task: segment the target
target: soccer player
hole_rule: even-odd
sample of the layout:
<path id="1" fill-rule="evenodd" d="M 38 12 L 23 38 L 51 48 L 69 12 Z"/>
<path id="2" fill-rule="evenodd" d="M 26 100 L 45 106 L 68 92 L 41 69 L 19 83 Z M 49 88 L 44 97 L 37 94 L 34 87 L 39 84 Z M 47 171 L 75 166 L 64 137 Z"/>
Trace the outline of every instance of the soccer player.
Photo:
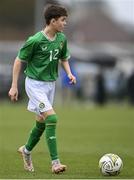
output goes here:
<path id="1" fill-rule="evenodd" d="M 18 152 L 22 155 L 24 163 L 24 169 L 33 173 L 34 169 L 31 157 L 31 152 L 38 142 L 45 129 L 45 135 L 52 163 L 52 172 L 57 174 L 66 170 L 66 165 L 61 164 L 58 153 L 57 148 L 56 141 L 56 125 L 58 119 L 55 112 L 53 108 L 53 102 L 55 90 L 55 82 L 58 76 L 58 64 L 60 60 L 61 63 L 70 80 L 70 84 L 76 84 L 76 77 L 72 74 L 68 60 L 70 56 L 67 46 L 67 41 L 66 37 L 63 33 L 64 28 L 66 24 L 67 16 L 67 12 L 65 8 L 61 6 L 57 5 L 50 5 L 45 9 L 44 14 L 46 24 L 43 30 L 28 38 L 28 39 L 20 50 L 15 60 L 13 68 L 12 83 L 11 87 L 9 91 L 9 95 L 12 101 L 18 101 L 18 89 L 17 85 L 22 63 L 25 62 L 28 64 L 25 70 L 26 77 L 25 82 L 25 86 L 26 92 L 29 98 L 28 110 L 36 113 L 36 120 L 35 127 L 32 129 L 26 144 L 18 149 Z"/>

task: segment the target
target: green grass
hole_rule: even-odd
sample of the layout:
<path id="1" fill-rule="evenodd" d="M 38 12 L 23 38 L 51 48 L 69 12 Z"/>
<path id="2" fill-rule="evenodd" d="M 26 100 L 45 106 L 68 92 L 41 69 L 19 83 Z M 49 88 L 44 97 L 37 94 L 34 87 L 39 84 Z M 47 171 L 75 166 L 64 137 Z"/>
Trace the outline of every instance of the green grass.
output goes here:
<path id="1" fill-rule="evenodd" d="M 99 107 L 95 107 L 91 108 L 80 105 L 76 107 L 71 106 L 60 107 L 56 107 L 56 111 L 59 117 L 59 121 L 57 129 L 58 145 L 59 152 L 61 160 L 64 163 L 68 165 L 68 170 L 64 173 L 60 175 L 55 175 L 51 174 L 50 165 L 50 160 L 44 136 L 42 137 L 40 142 L 34 150 L 32 154 L 34 166 L 36 171 L 33 173 L 24 172 L 22 162 L 16 151 L 18 147 L 24 144 L 27 139 L 29 131 L 34 124 L 34 113 L 29 113 L 26 109 L 25 104 L 12 104 L 5 102 L 0 104 L 0 178 L 7 179 L 44 179 L 88 179 L 92 178 L 96 179 L 107 178 L 131 179 L 134 178 L 134 109 L 126 106 L 122 107 L 113 106 Z M 101 156 L 106 153 L 112 153 L 118 154 L 122 159 L 125 166 L 119 176 L 115 177 L 105 177 L 100 174 L 98 167 L 98 162 Z"/>

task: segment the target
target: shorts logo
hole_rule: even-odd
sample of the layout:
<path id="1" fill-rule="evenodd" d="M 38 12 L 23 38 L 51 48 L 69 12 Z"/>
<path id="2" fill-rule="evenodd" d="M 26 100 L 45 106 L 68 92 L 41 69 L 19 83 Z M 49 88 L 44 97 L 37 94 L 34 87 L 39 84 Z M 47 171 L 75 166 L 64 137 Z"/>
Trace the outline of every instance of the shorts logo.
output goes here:
<path id="1" fill-rule="evenodd" d="M 39 108 L 42 109 L 46 106 L 45 105 L 42 101 L 39 105 Z"/>

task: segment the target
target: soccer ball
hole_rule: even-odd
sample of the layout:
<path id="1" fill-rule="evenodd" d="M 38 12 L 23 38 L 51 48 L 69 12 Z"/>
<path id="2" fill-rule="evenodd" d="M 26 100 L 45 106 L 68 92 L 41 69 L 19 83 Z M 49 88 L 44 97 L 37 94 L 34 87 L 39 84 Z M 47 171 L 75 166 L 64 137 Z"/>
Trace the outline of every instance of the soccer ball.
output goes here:
<path id="1" fill-rule="evenodd" d="M 106 154 L 101 157 L 99 161 L 99 167 L 102 174 L 105 175 L 114 176 L 119 174 L 123 166 L 123 163 L 121 159 L 118 155 L 110 153 L 108 154 Z"/>

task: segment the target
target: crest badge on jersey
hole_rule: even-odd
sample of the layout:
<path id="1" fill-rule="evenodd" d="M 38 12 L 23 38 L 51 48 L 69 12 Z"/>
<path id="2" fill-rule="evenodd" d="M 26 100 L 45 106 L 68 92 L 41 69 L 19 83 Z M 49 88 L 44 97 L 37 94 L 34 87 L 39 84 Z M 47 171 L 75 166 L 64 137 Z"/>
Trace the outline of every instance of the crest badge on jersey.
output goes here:
<path id="1" fill-rule="evenodd" d="M 60 43 L 60 48 L 62 49 L 64 44 L 62 40 Z"/>

